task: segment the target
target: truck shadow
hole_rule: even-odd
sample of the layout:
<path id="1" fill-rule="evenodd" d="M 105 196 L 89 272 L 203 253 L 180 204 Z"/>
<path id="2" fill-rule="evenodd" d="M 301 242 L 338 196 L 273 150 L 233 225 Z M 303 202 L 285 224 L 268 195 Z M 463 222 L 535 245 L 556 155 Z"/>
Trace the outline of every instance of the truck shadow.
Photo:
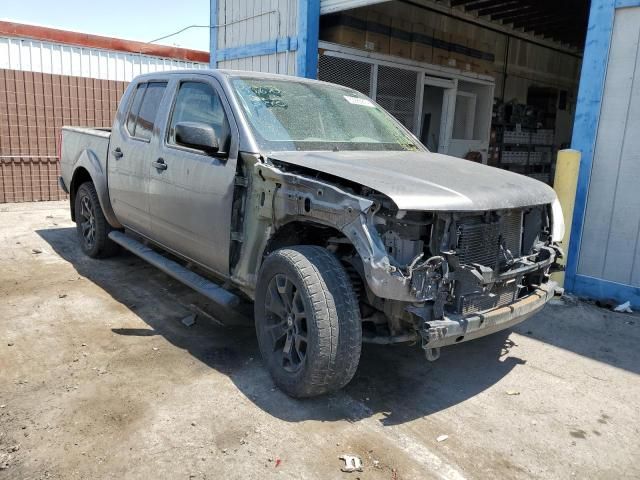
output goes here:
<path id="1" fill-rule="evenodd" d="M 75 228 L 55 228 L 36 231 L 59 256 L 70 263 L 81 276 L 91 281 L 133 312 L 151 328 L 111 328 L 114 335 L 144 336 L 161 335 L 173 345 L 188 352 L 199 361 L 228 376 L 243 394 L 266 412 L 285 421 L 294 422 L 309 420 L 333 421 L 346 419 L 352 421 L 382 414 L 384 425 L 399 424 L 432 414 L 473 397 L 495 384 L 523 361 L 509 351 L 515 344 L 508 338 L 510 330 L 481 339 L 443 349 L 441 359 L 434 363 L 427 362 L 419 346 L 394 346 L 364 345 L 359 369 L 353 381 L 343 390 L 335 394 L 303 401 L 291 399 L 277 389 L 262 364 L 250 316 L 218 309 L 201 296 L 133 255 L 125 252 L 111 259 L 95 260 L 86 257 L 77 245 Z M 197 323 L 189 328 L 180 321 L 191 313 L 197 313 Z"/>

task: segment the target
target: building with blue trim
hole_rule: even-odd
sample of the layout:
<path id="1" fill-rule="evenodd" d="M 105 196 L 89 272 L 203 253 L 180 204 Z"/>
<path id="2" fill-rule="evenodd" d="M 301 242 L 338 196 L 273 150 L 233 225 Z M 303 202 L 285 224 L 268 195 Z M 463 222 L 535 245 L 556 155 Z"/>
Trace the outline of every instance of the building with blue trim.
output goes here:
<path id="1" fill-rule="evenodd" d="M 280 73 L 315 78 L 317 70 L 320 6 L 320 0 L 278 0 L 274 7 L 259 0 L 211 0 L 210 16 L 211 34 L 210 39 L 211 67 L 227 68 Z"/>
<path id="2" fill-rule="evenodd" d="M 627 301 L 640 308 L 640 191 L 640 135 L 633 135 L 640 123 L 640 0 L 591 0 L 569 0 L 553 5 L 547 2 L 532 6 L 531 2 L 452 0 L 443 3 L 430 0 L 279 0 L 267 4 L 258 0 L 211 0 L 211 66 L 320 78 L 361 90 L 382 104 L 433 150 L 460 156 L 475 150 L 491 165 L 493 139 L 527 124 L 525 114 L 510 126 L 495 119 L 503 113 L 495 107 L 552 104 L 553 151 L 570 146 L 582 152 L 570 245 L 565 247 L 568 254 L 565 286 L 568 291 L 586 297 Z M 554 170 L 552 165 L 521 172 L 549 182 Z M 504 150 L 516 161 L 520 152 L 503 144 L 498 166 L 514 169 L 505 159 Z M 547 126 L 548 118 L 541 118 L 528 131 Z M 544 158 L 543 148 L 529 145 L 529 149 Z M 430 111 L 429 99 L 435 94 L 437 111 Z M 377 45 L 379 38 L 390 38 L 384 46 Z M 428 60 L 415 56 L 426 50 Z M 464 139 L 459 130 L 470 132 Z"/>

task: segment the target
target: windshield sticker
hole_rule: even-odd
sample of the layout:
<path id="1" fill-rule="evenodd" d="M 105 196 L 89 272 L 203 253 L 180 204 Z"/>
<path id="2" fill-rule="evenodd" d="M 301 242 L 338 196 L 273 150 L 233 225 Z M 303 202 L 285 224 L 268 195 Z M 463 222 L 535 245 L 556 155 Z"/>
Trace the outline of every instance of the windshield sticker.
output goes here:
<path id="1" fill-rule="evenodd" d="M 375 106 L 370 100 L 362 98 L 344 95 L 344 97 L 348 102 L 352 104 L 357 105 L 368 107 L 375 107 Z"/>

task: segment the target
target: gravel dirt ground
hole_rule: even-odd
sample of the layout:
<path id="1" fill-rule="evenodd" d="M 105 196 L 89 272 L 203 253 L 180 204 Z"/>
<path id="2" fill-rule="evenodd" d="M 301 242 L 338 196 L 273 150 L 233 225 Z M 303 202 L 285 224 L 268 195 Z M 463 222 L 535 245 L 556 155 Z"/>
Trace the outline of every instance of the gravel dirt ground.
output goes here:
<path id="1" fill-rule="evenodd" d="M 640 317 L 636 314 L 617 314 L 583 302 L 559 302 L 512 330 L 442 350 L 441 360 L 429 364 L 418 347 L 365 346 L 359 369 L 350 386 L 333 395 L 305 401 L 292 400 L 277 390 L 262 366 L 253 329 L 237 326 L 243 317 L 207 306 L 206 300 L 128 253 L 108 260 L 91 260 L 80 253 L 66 203 L 0 204 L 0 479 L 164 479 L 238 479 L 261 478 L 321 479 L 602 478 L 640 478 L 640 408 Z M 342 473 L 340 456 L 346 452 L 362 457 L 364 472 Z M 195 313 L 196 324 L 187 328 L 180 320 Z"/>

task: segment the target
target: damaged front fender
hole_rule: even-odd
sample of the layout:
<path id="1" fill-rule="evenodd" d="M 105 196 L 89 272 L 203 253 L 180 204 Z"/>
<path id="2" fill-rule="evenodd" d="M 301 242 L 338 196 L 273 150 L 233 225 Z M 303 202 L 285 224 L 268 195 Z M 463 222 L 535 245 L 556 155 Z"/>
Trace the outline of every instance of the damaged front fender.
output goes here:
<path id="1" fill-rule="evenodd" d="M 364 271 L 368 286 L 374 295 L 380 298 L 409 302 L 432 300 L 437 295 L 438 283 L 435 279 L 432 258 L 414 268 L 410 265 L 406 274 L 399 268 L 392 263 L 392 259 L 387 253 L 384 245 L 374 225 L 373 218 L 374 212 L 370 211 L 359 216 L 344 229 L 344 233 L 353 244 L 362 260 Z"/>
<path id="2" fill-rule="evenodd" d="M 232 280 L 252 298 L 260 265 L 270 240 L 281 227 L 295 221 L 309 222 L 333 228 L 341 232 L 353 246 L 362 262 L 364 277 L 371 291 L 378 297 L 411 302 L 416 300 L 416 295 L 411 293 L 411 279 L 394 266 L 374 225 L 373 218 L 378 207 L 375 201 L 349 192 L 337 186 L 318 179 L 292 172 L 286 172 L 274 165 L 263 162 L 256 156 L 245 156 L 243 171 L 238 173 L 243 178 L 235 183 L 247 191 L 242 210 L 244 220 L 231 237 L 241 244 L 237 264 L 232 266 Z"/>

